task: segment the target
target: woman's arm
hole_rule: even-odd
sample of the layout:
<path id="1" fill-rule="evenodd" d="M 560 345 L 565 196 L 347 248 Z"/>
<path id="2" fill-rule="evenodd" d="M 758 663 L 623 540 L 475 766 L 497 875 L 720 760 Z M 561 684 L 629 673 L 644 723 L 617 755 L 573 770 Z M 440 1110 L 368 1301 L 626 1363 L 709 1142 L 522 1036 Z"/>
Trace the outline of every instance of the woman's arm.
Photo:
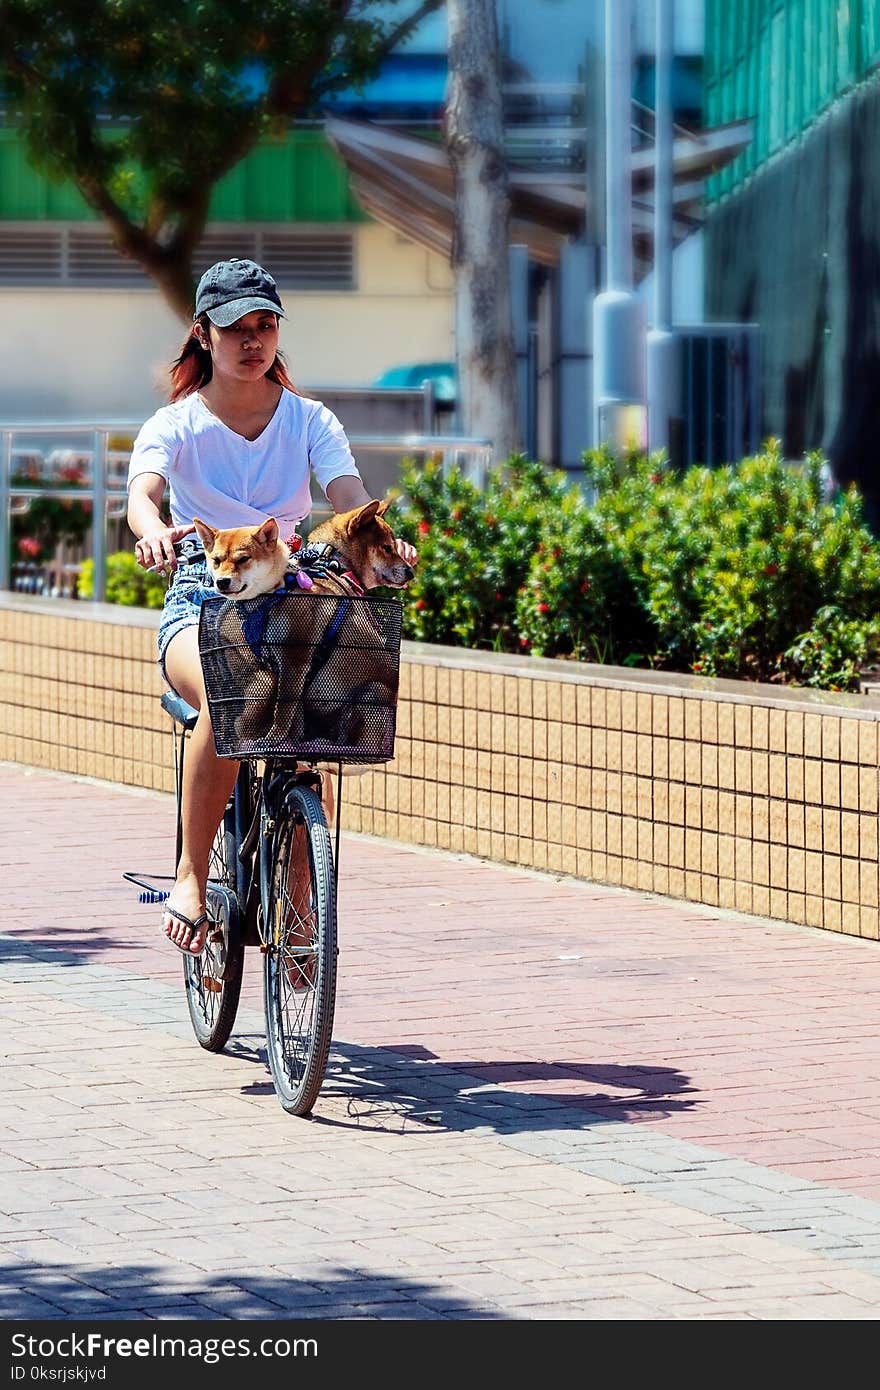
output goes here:
<path id="1" fill-rule="evenodd" d="M 341 476 L 328 483 L 326 489 L 327 497 L 336 513 L 348 511 L 365 505 L 373 500 L 359 477 L 349 476 Z M 394 539 L 397 551 L 406 564 L 412 566 L 417 562 L 418 553 L 414 546 L 398 537 Z"/>
<path id="2" fill-rule="evenodd" d="M 136 558 L 143 568 L 176 569 L 177 563 L 173 548 L 174 542 L 194 529 L 192 525 L 171 527 L 162 518 L 160 509 L 165 490 L 166 482 L 161 475 L 153 473 L 141 473 L 130 482 L 127 518 L 129 526 L 138 538 L 135 548 Z"/>

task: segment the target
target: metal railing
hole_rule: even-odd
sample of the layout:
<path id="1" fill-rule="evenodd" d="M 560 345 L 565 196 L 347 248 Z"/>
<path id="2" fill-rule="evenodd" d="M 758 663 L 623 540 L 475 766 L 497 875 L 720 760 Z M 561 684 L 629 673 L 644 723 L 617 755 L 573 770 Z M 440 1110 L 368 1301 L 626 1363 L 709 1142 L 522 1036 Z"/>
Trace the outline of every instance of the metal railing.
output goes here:
<path id="1" fill-rule="evenodd" d="M 94 563 L 93 600 L 104 601 L 106 593 L 107 522 L 124 518 L 127 508 L 127 477 L 130 447 L 120 447 L 120 440 L 134 439 L 142 422 L 113 421 L 101 423 L 28 422 L 0 425 L 0 590 L 9 590 L 12 578 L 12 519 L 27 515 L 36 498 L 82 504 L 91 509 L 91 552 Z M 366 463 L 368 458 L 384 463 L 388 474 L 406 458 L 440 457 L 445 470 L 456 466 L 478 486 L 483 486 L 492 460 L 492 442 L 468 437 L 412 433 L 404 435 L 350 435 L 349 440 L 354 456 Z M 322 495 L 314 499 L 314 512 L 319 516 L 328 509 Z M 64 471 L 77 474 L 75 482 L 64 479 Z"/>

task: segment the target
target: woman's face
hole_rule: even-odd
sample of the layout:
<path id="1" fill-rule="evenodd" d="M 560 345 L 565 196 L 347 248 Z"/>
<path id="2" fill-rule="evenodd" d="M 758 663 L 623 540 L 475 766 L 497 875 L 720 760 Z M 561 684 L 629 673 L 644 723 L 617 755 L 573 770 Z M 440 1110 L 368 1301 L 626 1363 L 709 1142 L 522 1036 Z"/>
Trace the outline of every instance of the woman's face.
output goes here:
<path id="1" fill-rule="evenodd" d="M 226 328 L 220 328 L 209 322 L 208 328 L 214 373 L 242 382 L 253 382 L 263 377 L 273 364 L 278 349 L 279 327 L 277 315 L 266 311 L 253 311 Z"/>

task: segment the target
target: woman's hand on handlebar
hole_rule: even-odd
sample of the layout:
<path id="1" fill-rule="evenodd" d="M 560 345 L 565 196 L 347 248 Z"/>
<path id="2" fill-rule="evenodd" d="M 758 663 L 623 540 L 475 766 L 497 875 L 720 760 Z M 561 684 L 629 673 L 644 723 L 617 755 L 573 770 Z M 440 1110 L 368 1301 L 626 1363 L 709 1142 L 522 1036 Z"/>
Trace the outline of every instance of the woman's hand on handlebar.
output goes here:
<path id="1" fill-rule="evenodd" d="M 176 570 L 178 561 L 173 548 L 175 542 L 194 530 L 194 526 L 190 524 L 181 526 L 167 526 L 161 525 L 145 533 L 135 545 L 135 553 L 138 563 L 145 569 L 161 573 Z"/>

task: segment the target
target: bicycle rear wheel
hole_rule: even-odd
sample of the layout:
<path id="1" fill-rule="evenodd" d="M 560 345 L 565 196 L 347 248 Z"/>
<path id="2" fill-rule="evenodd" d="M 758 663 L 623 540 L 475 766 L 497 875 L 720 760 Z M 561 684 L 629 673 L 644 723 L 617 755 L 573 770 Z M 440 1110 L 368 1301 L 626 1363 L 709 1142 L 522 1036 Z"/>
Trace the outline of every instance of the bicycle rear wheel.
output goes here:
<path id="1" fill-rule="evenodd" d="M 264 988 L 269 1066 L 278 1098 L 285 1111 L 300 1116 L 310 1114 L 322 1084 L 330 1049 L 336 993 L 337 943 L 335 891 L 330 836 L 319 796 L 307 786 L 295 785 L 282 798 L 271 846 L 264 858 L 263 877 L 264 935 Z"/>
<path id="2" fill-rule="evenodd" d="M 234 1026 L 243 979 L 244 949 L 236 895 L 236 845 L 234 799 L 239 794 L 238 785 L 226 809 L 211 852 L 207 904 L 209 916 L 216 925 L 210 932 L 201 956 L 183 956 L 183 968 L 187 1003 L 194 1032 L 200 1045 L 208 1051 L 219 1052 L 226 1046 Z"/>

